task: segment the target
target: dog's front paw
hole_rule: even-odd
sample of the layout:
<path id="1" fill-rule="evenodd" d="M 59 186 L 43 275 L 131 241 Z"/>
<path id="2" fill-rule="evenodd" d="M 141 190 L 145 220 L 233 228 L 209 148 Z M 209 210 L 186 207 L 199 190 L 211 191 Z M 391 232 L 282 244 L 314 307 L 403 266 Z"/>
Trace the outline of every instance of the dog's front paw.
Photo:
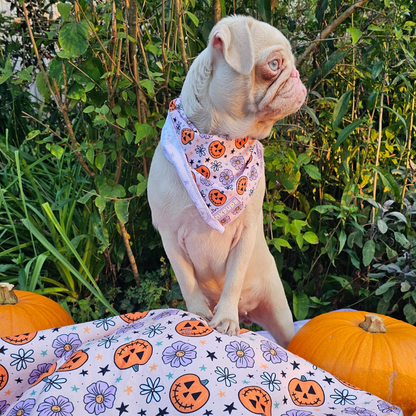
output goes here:
<path id="1" fill-rule="evenodd" d="M 197 315 L 204 319 L 208 322 L 212 319 L 213 319 L 213 315 L 207 304 L 208 303 L 204 300 L 200 302 L 186 302 L 187 308 L 188 311 Z"/>
<path id="2" fill-rule="evenodd" d="M 229 335 L 239 335 L 240 333 L 240 329 L 238 321 L 232 319 L 226 318 L 222 318 L 218 316 L 217 317 L 217 313 L 209 323 L 210 327 L 217 330 L 218 332 Z"/>

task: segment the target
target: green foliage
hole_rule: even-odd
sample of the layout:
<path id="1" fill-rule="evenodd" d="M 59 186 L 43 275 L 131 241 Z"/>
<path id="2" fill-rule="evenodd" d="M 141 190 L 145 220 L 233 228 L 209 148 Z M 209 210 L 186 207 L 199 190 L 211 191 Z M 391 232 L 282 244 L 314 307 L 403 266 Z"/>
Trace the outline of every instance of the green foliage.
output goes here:
<path id="1" fill-rule="evenodd" d="M 148 169 L 164 122 L 169 102 L 179 94 L 185 75 L 178 24 L 172 0 L 163 3 L 146 2 L 137 9 L 135 3 L 90 2 L 56 3 L 58 17 L 45 19 L 53 4 L 40 0 L 28 11 L 36 46 L 32 42 L 22 4 L 11 0 L 18 19 L 0 16 L 0 277 L 21 288 L 51 295 L 68 304 L 77 321 L 92 319 L 106 315 L 165 306 L 184 307 L 178 285 L 166 261 L 160 239 L 152 227 L 146 195 Z M 415 227 L 416 222 L 414 121 L 415 97 L 415 5 L 407 0 L 394 3 L 373 1 L 334 28 L 298 69 L 310 93 L 300 112 L 277 123 L 265 144 L 267 192 L 264 204 L 265 234 L 279 269 L 295 318 L 300 320 L 335 308 L 352 307 L 389 314 L 416 324 Z M 248 2 L 221 0 L 222 16 L 233 13 L 248 14 L 273 24 L 290 38 L 296 56 L 301 56 L 313 39 L 349 7 L 337 0 L 320 2 L 280 3 L 272 10 L 270 1 Z M 187 64 L 205 47 L 211 27 L 211 9 L 205 2 L 185 1 L 181 13 Z M 40 96 L 33 97 L 28 87 L 34 81 Z"/>

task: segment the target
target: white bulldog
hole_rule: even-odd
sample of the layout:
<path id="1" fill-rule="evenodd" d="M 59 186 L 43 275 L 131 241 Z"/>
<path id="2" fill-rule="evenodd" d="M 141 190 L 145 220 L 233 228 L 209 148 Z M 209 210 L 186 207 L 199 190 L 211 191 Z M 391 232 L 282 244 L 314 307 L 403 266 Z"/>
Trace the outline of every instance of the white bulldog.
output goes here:
<path id="1" fill-rule="evenodd" d="M 264 236 L 262 206 L 265 190 L 264 168 L 260 140 L 268 136 L 275 122 L 298 110 L 305 99 L 306 90 L 299 77 L 289 42 L 281 32 L 272 26 L 249 17 L 233 16 L 222 19 L 211 31 L 208 47 L 195 59 L 185 80 L 180 99 L 171 103 L 169 115 L 153 159 L 148 180 L 148 196 L 154 225 L 160 232 L 165 249 L 181 288 L 188 310 L 207 319 L 211 327 L 223 333 L 233 335 L 239 334 L 239 320 L 245 323 L 256 322 L 268 331 L 281 346 L 286 347 L 294 334 L 292 317 L 274 259 L 270 253 Z"/>

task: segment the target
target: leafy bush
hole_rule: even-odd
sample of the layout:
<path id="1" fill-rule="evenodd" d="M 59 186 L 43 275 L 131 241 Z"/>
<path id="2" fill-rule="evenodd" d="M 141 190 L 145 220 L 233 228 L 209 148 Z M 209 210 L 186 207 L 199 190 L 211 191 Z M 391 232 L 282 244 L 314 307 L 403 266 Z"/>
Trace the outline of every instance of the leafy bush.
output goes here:
<path id="1" fill-rule="evenodd" d="M 0 57 L 0 129 L 0 277 L 23 288 L 60 297 L 79 321 L 113 313 L 165 306 L 184 307 L 177 282 L 165 257 L 159 236 L 154 231 L 145 194 L 148 171 L 170 100 L 179 94 L 189 64 L 205 46 L 211 26 L 211 8 L 203 2 L 147 2 L 139 9 L 135 3 L 97 2 L 56 3 L 57 19 L 44 19 L 45 12 L 53 9 L 53 4 L 38 0 L 29 4 L 13 2 L 20 21 L 0 17 L 0 39 L 5 53 Z M 395 3 L 373 1 L 349 14 L 352 6 L 337 0 L 276 5 L 274 1 L 242 2 L 220 0 L 222 15 L 237 13 L 250 15 L 278 26 L 292 41 L 299 69 L 310 93 L 301 111 L 277 123 L 265 144 L 267 193 L 264 204 L 265 233 L 279 269 L 296 319 L 303 319 L 338 307 L 353 307 L 389 314 L 416 323 L 415 260 L 415 197 L 414 132 L 415 80 L 414 61 L 415 39 L 414 4 L 407 0 Z M 40 95 L 37 99 L 29 93 L 30 82 L 35 82 Z"/>

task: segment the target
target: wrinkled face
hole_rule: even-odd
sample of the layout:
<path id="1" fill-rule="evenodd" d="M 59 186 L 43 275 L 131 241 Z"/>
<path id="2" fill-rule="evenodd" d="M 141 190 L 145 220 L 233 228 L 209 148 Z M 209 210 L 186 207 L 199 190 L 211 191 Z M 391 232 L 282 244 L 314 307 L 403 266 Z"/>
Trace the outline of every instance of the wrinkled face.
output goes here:
<path id="1" fill-rule="evenodd" d="M 256 51 L 255 66 L 252 74 L 253 80 L 250 97 L 250 110 L 256 113 L 261 120 L 266 123 L 270 122 L 274 122 L 285 117 L 290 114 L 296 112 L 301 106 L 306 96 L 306 89 L 299 78 L 299 74 L 295 67 L 294 57 L 291 51 L 291 47 L 288 41 L 281 32 L 271 26 L 264 23 L 258 22 L 258 24 L 253 25 L 251 29 L 254 49 Z"/>

